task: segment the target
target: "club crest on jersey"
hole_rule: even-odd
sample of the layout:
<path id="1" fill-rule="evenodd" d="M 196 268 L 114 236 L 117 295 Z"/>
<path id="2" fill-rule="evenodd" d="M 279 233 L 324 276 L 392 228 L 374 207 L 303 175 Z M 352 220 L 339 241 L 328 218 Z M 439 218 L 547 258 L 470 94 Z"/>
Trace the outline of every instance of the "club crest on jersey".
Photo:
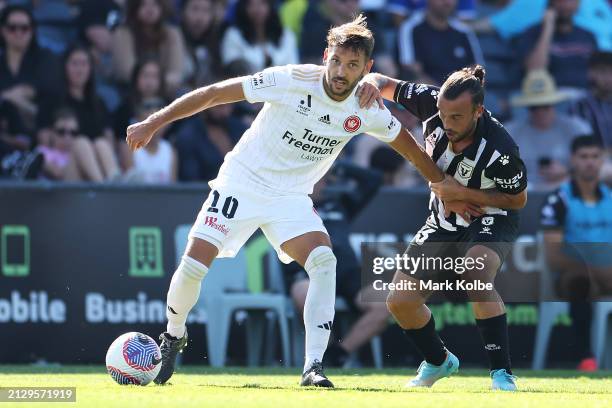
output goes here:
<path id="1" fill-rule="evenodd" d="M 354 115 L 352 115 L 345 119 L 343 126 L 345 131 L 352 133 L 358 130 L 361 126 L 361 120 L 358 116 Z"/>
<path id="2" fill-rule="evenodd" d="M 471 177 L 473 173 L 474 167 L 466 162 L 462 161 L 461 163 L 460 161 L 458 168 L 457 167 L 457 172 L 460 177 L 464 179 L 467 179 Z"/>

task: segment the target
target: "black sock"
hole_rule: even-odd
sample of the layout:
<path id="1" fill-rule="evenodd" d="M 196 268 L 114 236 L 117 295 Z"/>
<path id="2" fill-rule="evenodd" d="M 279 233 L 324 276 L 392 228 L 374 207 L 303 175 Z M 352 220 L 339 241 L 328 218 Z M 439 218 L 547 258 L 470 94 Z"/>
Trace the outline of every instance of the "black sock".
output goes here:
<path id="1" fill-rule="evenodd" d="M 441 339 L 435 329 L 435 322 L 432 314 L 430 319 L 426 325 L 419 329 L 413 329 L 403 330 L 406 334 L 414 343 L 418 349 L 424 356 L 425 360 L 429 363 L 438 366 L 442 364 L 446 358 L 446 354 L 447 352 Z"/>
<path id="2" fill-rule="evenodd" d="M 581 302 L 570 302 L 570 314 L 572 321 L 577 356 L 580 360 L 593 357 L 591 350 L 591 332 L 592 310 L 592 305 L 588 302 L 583 301 Z"/>
<path id="3" fill-rule="evenodd" d="M 480 332 L 489 361 L 490 370 L 505 369 L 511 375 L 509 348 L 508 331 L 506 314 L 484 319 L 476 319 L 477 326 Z"/>

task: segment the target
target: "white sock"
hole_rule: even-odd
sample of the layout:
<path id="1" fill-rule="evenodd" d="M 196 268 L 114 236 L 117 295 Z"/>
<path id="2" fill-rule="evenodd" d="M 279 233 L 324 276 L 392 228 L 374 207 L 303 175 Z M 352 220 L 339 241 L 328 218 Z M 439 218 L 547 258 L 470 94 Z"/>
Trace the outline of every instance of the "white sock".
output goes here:
<path id="1" fill-rule="evenodd" d="M 309 255 L 305 264 L 305 269 L 309 276 L 310 281 L 304 308 L 305 342 L 305 359 L 304 372 L 309 369 L 315 360 L 322 361 L 324 353 L 327 347 L 331 330 L 335 309 L 336 259 L 330 247 L 321 246 L 314 249 Z"/>
<path id="2" fill-rule="evenodd" d="M 174 274 L 172 278 L 167 296 L 167 304 L 166 315 L 168 319 L 167 328 L 167 332 L 172 336 L 179 338 L 183 338 L 185 331 L 185 325 L 188 314 L 198 300 L 202 281 L 208 271 L 207 267 L 193 258 L 184 255 L 180 264 Z"/>

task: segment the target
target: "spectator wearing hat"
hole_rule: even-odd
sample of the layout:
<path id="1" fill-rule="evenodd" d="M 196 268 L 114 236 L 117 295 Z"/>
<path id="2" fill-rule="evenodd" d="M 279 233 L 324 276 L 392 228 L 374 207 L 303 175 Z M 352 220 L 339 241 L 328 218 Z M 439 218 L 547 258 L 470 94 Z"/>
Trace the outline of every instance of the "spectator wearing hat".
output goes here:
<path id="1" fill-rule="evenodd" d="M 561 102 L 568 100 L 568 94 L 558 90 L 554 80 L 546 70 L 536 70 L 528 73 L 523 82 L 521 94 L 512 99 L 512 105 L 519 107 L 525 107 L 529 110 L 527 118 L 514 120 L 506 125 L 508 132 L 514 136 L 516 142 L 521 150 L 521 156 L 530 175 L 530 187 L 550 189 L 555 187 L 567 177 L 569 161 L 569 147 L 573 139 L 580 135 L 591 133 L 591 126 L 579 117 L 557 114 L 555 106 Z"/>

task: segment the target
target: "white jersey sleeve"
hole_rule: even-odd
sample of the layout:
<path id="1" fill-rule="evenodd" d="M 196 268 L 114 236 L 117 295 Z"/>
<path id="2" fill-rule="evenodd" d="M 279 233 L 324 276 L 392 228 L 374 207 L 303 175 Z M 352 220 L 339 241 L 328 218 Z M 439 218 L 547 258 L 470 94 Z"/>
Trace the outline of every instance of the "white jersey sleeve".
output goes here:
<path id="1" fill-rule="evenodd" d="M 283 98 L 288 90 L 291 82 L 291 75 L 290 66 L 281 66 L 277 67 L 272 67 L 244 78 L 242 82 L 243 91 L 246 99 L 249 103 L 268 102 L 280 102 Z"/>
<path id="2" fill-rule="evenodd" d="M 401 129 L 401 124 L 391 113 L 388 109 L 381 109 L 377 107 L 373 107 L 368 111 L 369 121 L 368 119 L 369 125 L 365 132 L 385 143 L 389 143 L 395 140 Z"/>

